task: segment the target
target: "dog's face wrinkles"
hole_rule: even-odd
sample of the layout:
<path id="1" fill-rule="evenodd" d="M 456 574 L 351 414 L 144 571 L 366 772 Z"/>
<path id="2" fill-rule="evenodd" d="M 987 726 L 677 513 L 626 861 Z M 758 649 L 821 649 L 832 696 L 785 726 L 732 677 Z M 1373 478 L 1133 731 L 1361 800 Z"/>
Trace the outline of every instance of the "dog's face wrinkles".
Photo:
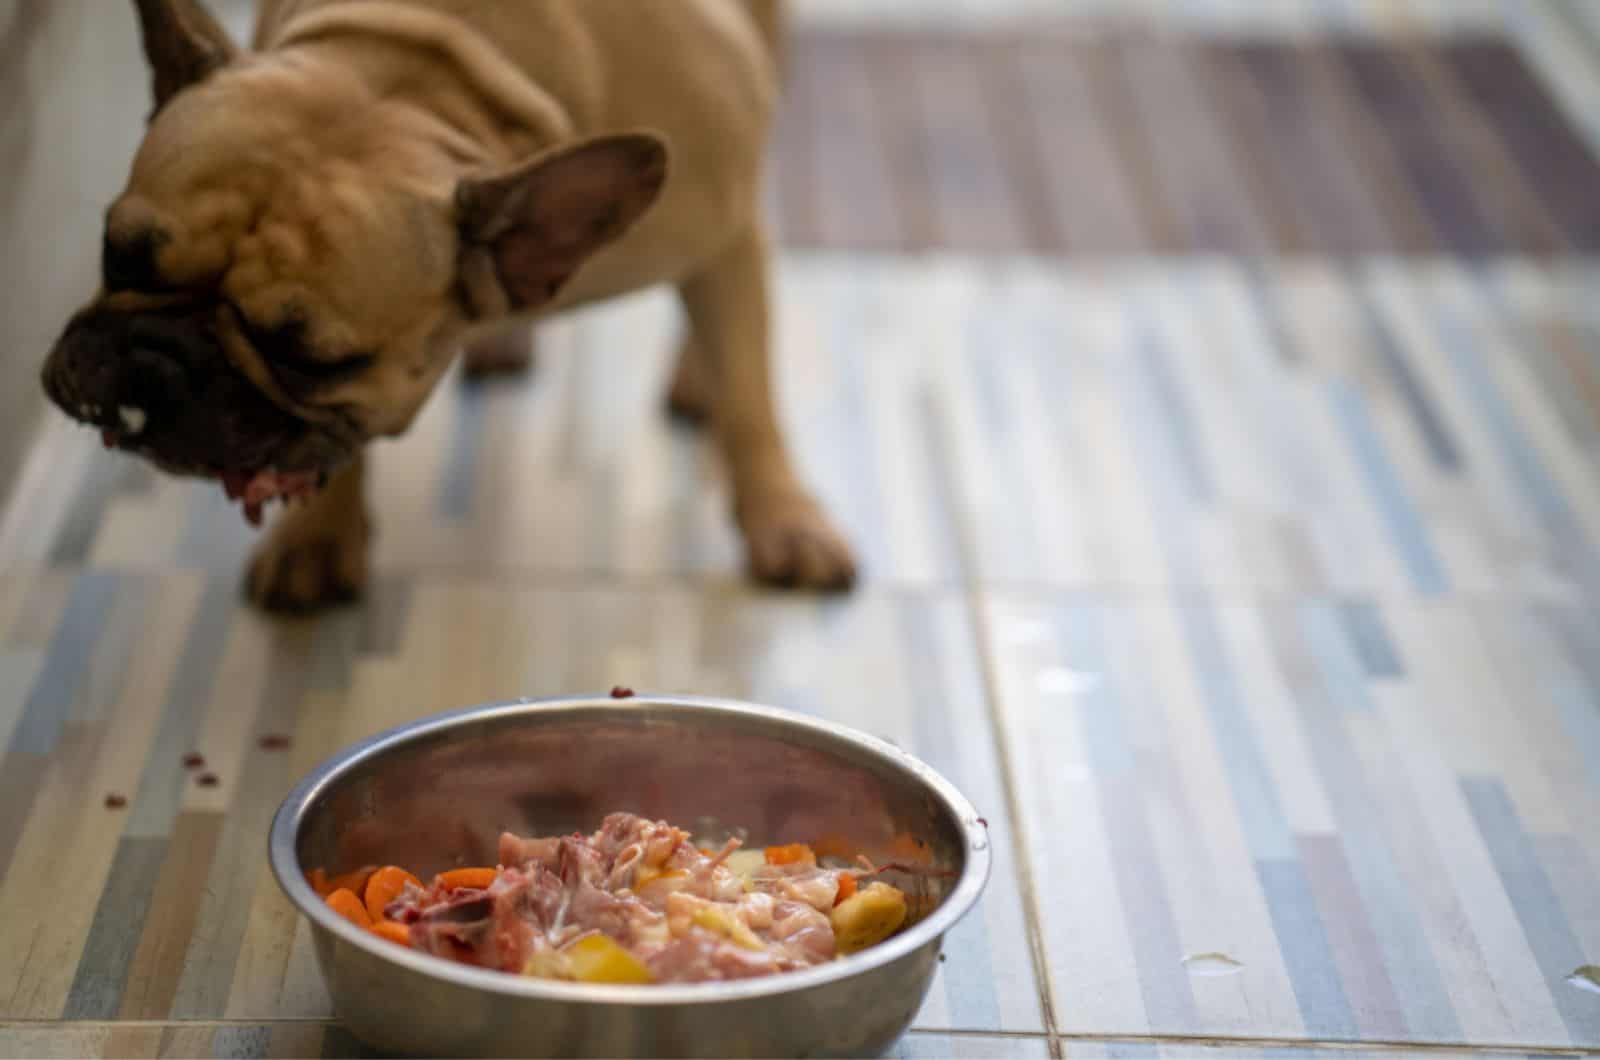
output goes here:
<path id="1" fill-rule="evenodd" d="M 464 328 L 488 317 L 536 308 L 553 297 L 585 257 L 626 230 L 655 199 L 665 176 L 665 148 L 651 136 L 611 137 L 562 149 L 490 178 L 465 177 L 459 152 L 427 110 L 376 92 L 343 66 L 296 50 L 238 57 L 225 40 L 189 32 L 205 20 L 181 0 L 139 0 L 141 13 L 165 32 L 146 35 L 159 104 L 122 192 L 105 213 L 101 291 L 75 316 L 44 368 L 47 393 L 70 415 L 101 428 L 108 441 L 172 471 L 220 476 L 254 519 L 265 498 L 308 491 L 371 438 L 405 430 L 447 367 Z"/>
<path id="2" fill-rule="evenodd" d="M 108 292 L 124 281 L 139 293 L 180 295 L 209 312 L 225 358 L 283 408 L 316 424 L 337 418 L 366 436 L 398 432 L 407 425 L 449 359 L 452 337 L 464 320 L 455 299 L 455 239 L 451 216 L 452 185 L 439 160 L 409 128 L 413 115 L 369 97 L 334 71 L 308 70 L 292 60 L 266 59 L 239 63 L 179 96 L 156 116 L 134 161 L 128 187 L 107 211 L 104 272 Z"/>

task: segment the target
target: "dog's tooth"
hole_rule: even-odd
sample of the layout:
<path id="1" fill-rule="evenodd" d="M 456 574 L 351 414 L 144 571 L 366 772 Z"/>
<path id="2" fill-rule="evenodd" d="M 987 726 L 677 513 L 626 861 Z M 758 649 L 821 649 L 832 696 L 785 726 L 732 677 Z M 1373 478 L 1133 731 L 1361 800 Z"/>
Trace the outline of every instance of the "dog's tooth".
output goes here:
<path id="1" fill-rule="evenodd" d="M 136 436 L 142 432 L 147 422 L 147 415 L 144 409 L 130 406 L 118 406 L 119 417 L 128 434 Z"/>

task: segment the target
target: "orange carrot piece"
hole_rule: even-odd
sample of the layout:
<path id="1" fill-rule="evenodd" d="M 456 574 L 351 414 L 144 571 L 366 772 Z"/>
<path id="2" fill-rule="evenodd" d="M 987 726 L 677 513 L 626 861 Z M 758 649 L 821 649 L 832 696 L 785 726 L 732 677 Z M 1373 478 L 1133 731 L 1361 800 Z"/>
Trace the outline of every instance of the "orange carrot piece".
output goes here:
<path id="1" fill-rule="evenodd" d="M 422 888 L 422 883 L 416 876 L 397 866 L 390 865 L 377 870 L 368 881 L 364 895 L 365 908 L 375 923 L 383 921 L 385 908 L 401 894 L 408 882 Z"/>
<path id="2" fill-rule="evenodd" d="M 381 920 L 370 925 L 372 932 L 382 938 L 409 948 L 411 944 L 410 937 L 410 929 L 405 925 L 393 920 Z"/>
<path id="3" fill-rule="evenodd" d="M 450 889 L 464 888 L 487 889 L 494 881 L 498 871 L 493 868 L 459 868 L 440 873 L 437 878 L 437 882 Z"/>
<path id="4" fill-rule="evenodd" d="M 765 859 L 768 864 L 775 865 L 783 865 L 799 863 L 814 863 L 816 859 L 815 854 L 810 847 L 802 843 L 795 843 L 782 846 L 769 847 L 765 848 Z"/>
<path id="5" fill-rule="evenodd" d="M 338 888 L 327 896 L 326 902 L 335 912 L 361 927 L 371 927 L 371 920 L 365 908 L 353 892 L 345 888 Z"/>
<path id="6" fill-rule="evenodd" d="M 330 891 L 329 882 L 325 872 L 321 867 L 310 870 L 306 875 L 307 882 L 319 896 L 325 898 Z"/>
<path id="7" fill-rule="evenodd" d="M 839 885 L 834 904 L 838 905 L 857 893 L 858 888 L 856 876 L 850 874 L 842 874 L 839 879 Z"/>
<path id="8" fill-rule="evenodd" d="M 341 889 L 347 889 L 359 897 L 364 892 L 369 879 L 377 867 L 368 865 L 329 879 L 327 886 L 330 891 Z"/>

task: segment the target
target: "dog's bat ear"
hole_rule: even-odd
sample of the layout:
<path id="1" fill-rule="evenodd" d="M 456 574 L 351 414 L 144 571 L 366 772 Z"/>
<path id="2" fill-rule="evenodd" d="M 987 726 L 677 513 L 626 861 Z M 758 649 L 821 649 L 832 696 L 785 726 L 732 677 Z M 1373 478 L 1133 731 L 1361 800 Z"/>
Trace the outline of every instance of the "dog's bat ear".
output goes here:
<path id="1" fill-rule="evenodd" d="M 155 106 L 152 115 L 181 90 L 202 80 L 227 63 L 237 54 L 237 48 L 219 23 L 197 0 L 135 0 L 145 54 L 151 70 Z"/>
<path id="2" fill-rule="evenodd" d="M 455 205 L 461 240 L 463 285 L 475 312 L 482 317 L 537 308 L 553 299 L 588 257 L 627 232 L 658 199 L 668 173 L 668 151 L 662 139 L 647 132 L 603 136 L 550 150 L 504 173 L 461 181 L 456 190 Z"/>

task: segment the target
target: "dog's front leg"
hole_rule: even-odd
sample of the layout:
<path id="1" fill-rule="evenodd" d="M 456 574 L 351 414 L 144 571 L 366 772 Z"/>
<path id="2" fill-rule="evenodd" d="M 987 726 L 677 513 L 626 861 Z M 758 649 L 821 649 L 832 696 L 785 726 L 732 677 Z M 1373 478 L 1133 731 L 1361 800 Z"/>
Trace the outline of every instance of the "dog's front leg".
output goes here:
<path id="1" fill-rule="evenodd" d="M 479 338 L 467 345 L 463 353 L 463 371 L 468 378 L 483 379 L 526 373 L 535 367 L 537 358 L 533 324 L 518 323 Z"/>
<path id="2" fill-rule="evenodd" d="M 750 570 L 759 580 L 773 584 L 843 590 L 854 581 L 855 566 L 849 546 L 795 472 L 776 418 L 770 368 L 768 247 L 759 225 L 754 226 L 702 271 L 682 283 L 680 292 L 693 329 L 693 337 L 711 380 L 711 421 L 727 462 L 734 491 L 734 513 L 744 536 Z"/>
<path id="3" fill-rule="evenodd" d="M 364 494 L 365 456 L 359 452 L 320 492 L 308 500 L 283 511 L 252 558 L 247 577 L 247 593 L 253 602 L 270 611 L 305 612 L 356 598 L 366 584 L 370 526 Z"/>

